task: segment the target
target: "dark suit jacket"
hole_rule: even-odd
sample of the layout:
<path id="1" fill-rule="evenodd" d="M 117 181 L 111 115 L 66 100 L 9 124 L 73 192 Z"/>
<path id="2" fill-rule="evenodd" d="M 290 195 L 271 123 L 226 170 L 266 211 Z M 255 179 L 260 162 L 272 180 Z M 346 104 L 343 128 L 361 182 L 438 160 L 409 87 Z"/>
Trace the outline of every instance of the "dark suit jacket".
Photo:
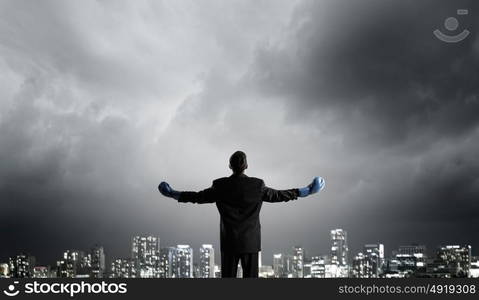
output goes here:
<path id="1" fill-rule="evenodd" d="M 280 190 L 276 190 L 266 187 L 263 180 L 251 177 L 242 174 L 217 179 L 213 181 L 212 187 L 199 192 L 182 192 L 178 202 L 207 203 L 216 203 L 220 216 L 220 237 L 221 251 L 236 253 L 249 253 L 261 251 L 261 238 L 259 214 L 263 202 L 285 202 L 291 200 L 297 199 L 299 193 L 298 189 Z"/>

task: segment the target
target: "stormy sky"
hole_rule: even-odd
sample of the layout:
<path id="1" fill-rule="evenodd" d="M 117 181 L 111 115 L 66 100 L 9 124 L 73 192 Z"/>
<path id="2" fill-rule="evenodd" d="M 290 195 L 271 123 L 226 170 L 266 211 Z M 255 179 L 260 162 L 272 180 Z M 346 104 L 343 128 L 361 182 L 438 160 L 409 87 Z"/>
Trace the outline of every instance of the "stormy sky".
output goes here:
<path id="1" fill-rule="evenodd" d="M 103 245 L 109 257 L 128 257 L 130 238 L 137 234 L 158 235 L 162 245 L 190 244 L 196 249 L 203 243 L 213 243 L 219 249 L 219 217 L 214 205 L 185 205 L 159 195 L 156 185 L 164 179 L 178 190 L 198 190 L 210 186 L 212 179 L 229 175 L 227 160 L 236 149 L 248 153 L 248 175 L 263 178 L 268 186 L 280 189 L 306 186 L 314 176 L 324 176 L 327 188 L 318 195 L 283 204 L 264 204 L 262 214 L 264 260 L 268 263 L 273 252 L 286 251 L 296 243 L 305 247 L 309 254 L 328 254 L 330 229 L 343 228 L 348 231 L 350 246 L 355 253 L 366 243 L 385 242 L 387 253 L 403 243 L 425 243 L 430 249 L 442 244 L 472 244 L 475 255 L 479 254 L 479 78 L 479 3 L 475 1 L 308 0 L 174 1 L 50 1 L 0 1 L 0 262 L 23 250 L 36 256 L 40 263 L 53 263 L 65 249 L 87 249 L 97 243 Z M 432 33 L 436 28 L 454 35 L 467 28 L 472 34 L 459 44 L 448 44 L 437 40 Z M 457 31 L 449 32 L 443 27 L 446 17 L 457 17 L 460 22 Z M 469 15 L 457 16 L 456 9 L 469 9 Z"/>

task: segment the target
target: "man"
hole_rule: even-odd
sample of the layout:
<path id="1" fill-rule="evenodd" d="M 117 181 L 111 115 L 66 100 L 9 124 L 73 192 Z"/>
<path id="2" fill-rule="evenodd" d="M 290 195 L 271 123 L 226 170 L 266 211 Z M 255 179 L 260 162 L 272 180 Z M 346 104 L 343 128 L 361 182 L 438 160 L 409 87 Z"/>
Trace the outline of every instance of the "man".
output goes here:
<path id="1" fill-rule="evenodd" d="M 261 239 L 259 214 L 263 202 L 285 202 L 313 194 L 324 188 L 325 182 L 323 178 L 315 177 L 312 183 L 301 189 L 277 190 L 266 187 L 263 180 L 247 176 L 243 173 L 248 167 L 246 153 L 237 150 L 230 158 L 230 169 L 234 172 L 231 176 L 214 180 L 211 187 L 199 192 L 184 191 L 180 192 L 172 189 L 168 183 L 162 181 L 158 188 L 162 195 L 176 199 L 180 202 L 188 202 L 201 204 L 206 203 L 216 203 L 220 216 L 221 272 L 223 277 L 236 277 L 238 262 L 241 261 L 244 277 L 258 278 L 258 253 L 261 249 Z"/>

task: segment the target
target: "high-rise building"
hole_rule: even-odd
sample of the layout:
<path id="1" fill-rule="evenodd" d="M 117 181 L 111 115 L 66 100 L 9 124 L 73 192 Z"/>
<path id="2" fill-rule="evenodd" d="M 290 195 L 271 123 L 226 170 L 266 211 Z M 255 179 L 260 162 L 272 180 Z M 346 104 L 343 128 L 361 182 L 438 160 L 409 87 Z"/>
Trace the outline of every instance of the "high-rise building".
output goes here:
<path id="1" fill-rule="evenodd" d="M 290 253 L 289 253 L 285 255 L 285 269 L 284 267 L 285 277 L 288 278 L 293 278 L 294 264 L 294 256 Z"/>
<path id="2" fill-rule="evenodd" d="M 416 275 L 414 274 L 422 273 L 426 272 L 427 254 L 427 250 L 425 245 L 419 245 L 416 244 L 412 245 L 404 245 L 400 246 L 398 250 L 393 252 L 393 260 L 389 261 L 387 271 L 389 273 L 398 273 L 400 277 L 408 277 Z"/>
<path id="3" fill-rule="evenodd" d="M 339 266 L 348 266 L 348 260 L 349 252 L 347 238 L 347 232 L 342 229 L 333 229 L 330 234 L 331 238 L 331 264 L 335 264 Z"/>
<path id="4" fill-rule="evenodd" d="M 311 259 L 311 277 L 314 278 L 325 278 L 325 266 L 327 263 L 327 257 L 325 256 L 313 256 Z"/>
<path id="5" fill-rule="evenodd" d="M 330 231 L 331 243 L 331 251 L 330 260 L 329 264 L 325 266 L 325 276 L 328 278 L 338 278 L 349 277 L 349 251 L 347 239 L 347 232 L 342 229 L 335 229 Z"/>
<path id="6" fill-rule="evenodd" d="M 160 275 L 159 267 L 160 263 L 160 240 L 158 237 L 150 236 L 135 236 L 132 240 L 131 256 L 135 264 L 136 273 L 138 277 L 143 278 L 158 278 Z"/>
<path id="7" fill-rule="evenodd" d="M 174 278 L 193 278 L 193 249 L 188 245 L 178 245 L 176 249 L 176 265 L 172 273 Z"/>
<path id="8" fill-rule="evenodd" d="M 174 247 L 166 247 L 160 249 L 160 261 L 159 266 L 160 278 L 172 278 L 173 276 L 173 271 L 176 267 L 176 248 Z"/>
<path id="9" fill-rule="evenodd" d="M 284 254 L 274 254 L 273 257 L 273 265 L 274 277 L 276 278 L 280 278 L 287 277 L 285 256 Z"/>
<path id="10" fill-rule="evenodd" d="M 353 258 L 351 275 L 355 278 L 375 278 L 378 276 L 377 271 L 377 259 L 374 257 L 369 256 L 371 255 L 364 254 L 360 252 Z"/>
<path id="11" fill-rule="evenodd" d="M 90 258 L 91 256 L 90 263 L 90 276 L 93 278 L 103 278 L 105 274 L 105 257 L 104 248 L 100 246 L 95 246 L 91 249 Z"/>
<path id="12" fill-rule="evenodd" d="M 62 278 L 70 278 L 83 277 L 82 275 L 88 274 L 87 270 L 89 263 L 89 259 L 83 251 L 75 250 L 66 250 L 63 254 L 63 258 L 57 261 L 57 277 Z"/>
<path id="13" fill-rule="evenodd" d="M 364 252 L 360 253 L 354 258 L 353 263 L 353 268 L 352 272 L 353 277 L 364 278 L 378 278 L 382 271 L 382 267 L 384 263 L 384 245 L 379 243 L 375 244 L 366 244 L 364 247 Z"/>
<path id="14" fill-rule="evenodd" d="M 295 278 L 303 278 L 304 264 L 304 258 L 305 254 L 304 252 L 304 248 L 303 248 L 299 246 L 296 246 L 292 248 L 292 277 Z"/>
<path id="15" fill-rule="evenodd" d="M 215 258 L 214 253 L 214 249 L 212 245 L 209 245 L 205 244 L 201 246 L 200 251 L 199 263 L 198 268 L 199 268 L 198 277 L 203 278 L 214 278 L 214 262 Z"/>
<path id="16" fill-rule="evenodd" d="M 18 255 L 13 257 L 10 257 L 9 262 L 9 266 L 10 276 L 14 278 L 29 278 L 33 277 L 33 270 L 36 261 L 34 256 L 29 255 L 24 253 Z"/>
<path id="17" fill-rule="evenodd" d="M 430 276 L 435 277 L 466 277 L 469 275 L 469 271 L 471 267 L 471 246 L 469 245 L 464 246 L 454 245 L 446 245 L 448 246 L 439 247 L 437 251 L 436 258 L 427 264 L 427 272 Z"/>
<path id="18" fill-rule="evenodd" d="M 92 261 L 92 257 L 91 253 L 86 253 L 82 258 L 80 262 L 80 268 L 77 272 L 75 277 L 78 278 L 87 278 L 91 277 Z"/>
<path id="19" fill-rule="evenodd" d="M 136 277 L 136 273 L 135 262 L 131 259 L 125 259 L 119 258 L 114 260 L 111 264 L 111 270 L 110 277 L 113 278 L 134 278 Z"/>
<path id="20" fill-rule="evenodd" d="M 61 278 L 103 278 L 105 271 L 105 256 L 103 247 L 99 246 L 94 246 L 89 253 L 77 250 L 66 250 L 63 254 L 63 258 L 57 261 L 57 268 L 56 275 Z"/>
<path id="21" fill-rule="evenodd" d="M 376 244 L 366 244 L 364 247 L 364 253 L 369 256 L 373 257 L 377 260 L 378 268 L 381 269 L 385 261 L 385 257 L 384 244 L 378 243 L 374 243 Z"/>

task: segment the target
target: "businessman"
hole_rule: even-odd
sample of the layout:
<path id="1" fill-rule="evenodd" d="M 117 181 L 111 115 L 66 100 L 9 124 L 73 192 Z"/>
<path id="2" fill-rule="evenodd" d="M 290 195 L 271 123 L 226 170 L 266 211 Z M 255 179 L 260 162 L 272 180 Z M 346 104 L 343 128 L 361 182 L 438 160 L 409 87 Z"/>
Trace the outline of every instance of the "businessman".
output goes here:
<path id="1" fill-rule="evenodd" d="M 212 187 L 198 192 L 185 191 L 181 192 L 174 190 L 167 182 L 161 182 L 158 189 L 164 196 L 176 199 L 180 202 L 188 202 L 201 204 L 208 203 L 216 203 L 220 216 L 221 273 L 223 278 L 236 277 L 238 262 L 240 262 L 243 270 L 243 277 L 258 278 L 258 253 L 261 249 L 261 236 L 259 214 L 263 202 L 285 202 L 316 193 L 324 188 L 325 182 L 323 178 L 315 177 L 312 183 L 305 187 L 285 190 L 276 190 L 265 186 L 263 180 L 245 175 L 244 172 L 248 167 L 246 154 L 241 151 L 237 151 L 230 157 L 229 166 L 233 173 L 230 177 L 219 178 L 213 181 Z"/>

